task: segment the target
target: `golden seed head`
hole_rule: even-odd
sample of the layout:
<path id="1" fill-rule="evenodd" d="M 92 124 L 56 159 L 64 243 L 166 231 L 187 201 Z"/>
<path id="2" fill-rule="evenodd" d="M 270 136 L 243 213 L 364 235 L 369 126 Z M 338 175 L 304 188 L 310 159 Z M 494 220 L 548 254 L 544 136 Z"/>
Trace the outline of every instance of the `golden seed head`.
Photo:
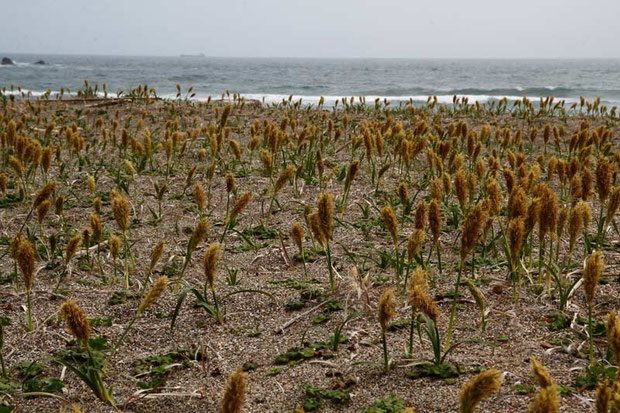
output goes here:
<path id="1" fill-rule="evenodd" d="M 525 191 L 519 186 L 513 188 L 510 194 L 508 202 L 508 207 L 509 213 L 511 218 L 520 217 L 526 217 L 526 208 L 527 208 Z"/>
<path id="2" fill-rule="evenodd" d="M 204 210 L 206 203 L 206 195 L 204 190 L 202 186 L 198 181 L 194 185 L 193 190 L 193 194 L 194 200 L 200 211 L 204 211 Z"/>
<path id="3" fill-rule="evenodd" d="M 23 177 L 23 168 L 22 164 L 19 159 L 15 158 L 14 156 L 10 155 L 9 158 L 9 162 L 11 167 L 19 179 Z"/>
<path id="4" fill-rule="evenodd" d="M 603 271 L 604 263 L 601 252 L 599 251 L 595 251 L 587 258 L 583 273 L 583 284 L 587 302 L 590 306 L 592 304 L 595 294 L 595 290 Z"/>
<path id="5" fill-rule="evenodd" d="M 303 228 L 301 224 L 297 222 L 294 222 L 291 227 L 291 236 L 296 245 L 300 251 L 300 252 L 303 251 L 303 246 L 304 232 Z"/>
<path id="6" fill-rule="evenodd" d="M 97 214 L 99 214 L 101 213 L 102 203 L 101 198 L 97 197 L 96 196 L 93 200 L 93 208 Z"/>
<path id="7" fill-rule="evenodd" d="M 408 191 L 406 183 L 400 182 L 397 188 L 397 192 L 401 203 L 404 206 L 408 204 Z"/>
<path id="8" fill-rule="evenodd" d="M 479 289 L 471 280 L 467 280 L 466 284 L 470 293 L 474 299 L 481 312 L 484 313 L 486 310 L 486 300 L 483 295 L 481 291 Z"/>
<path id="9" fill-rule="evenodd" d="M 112 235 L 109 240 L 110 250 L 112 256 L 115 260 L 120 251 L 121 243 L 122 241 L 120 237 L 116 235 Z"/>
<path id="10" fill-rule="evenodd" d="M 425 236 L 425 231 L 422 229 L 414 229 L 414 230 L 408 239 L 407 246 L 407 259 L 410 264 L 416 256 L 420 254 Z"/>
<path id="11" fill-rule="evenodd" d="M 486 209 L 484 207 L 483 202 L 479 202 L 472 210 L 465 219 L 462 227 L 461 242 L 461 250 L 460 252 L 461 260 L 465 260 L 466 256 L 470 254 L 474 249 L 479 235 L 486 224 L 488 216 Z"/>
<path id="12" fill-rule="evenodd" d="M 596 170 L 596 184 L 599 197 L 600 201 L 603 202 L 608 198 L 612 190 L 612 170 L 611 165 L 606 157 L 599 158 Z"/>
<path id="13" fill-rule="evenodd" d="M 393 289 L 387 289 L 381 296 L 379 300 L 378 307 L 378 317 L 379 323 L 383 331 L 386 331 L 387 326 L 392 320 L 396 313 L 396 300 L 395 295 Z"/>
<path id="14" fill-rule="evenodd" d="M 398 225 L 397 221 L 396 216 L 392 207 L 389 205 L 381 208 L 381 214 L 385 225 L 392 239 L 394 247 L 397 251 L 398 247 Z"/>
<path id="15" fill-rule="evenodd" d="M 192 251 L 201 243 L 207 238 L 207 235 L 209 223 L 208 219 L 205 217 L 200 220 L 196 226 L 192 234 L 190 241 L 190 251 Z"/>
<path id="16" fill-rule="evenodd" d="M 325 242 L 327 242 L 331 239 L 332 235 L 333 225 L 333 215 L 334 211 L 333 202 L 333 195 L 329 192 L 324 192 L 320 194 L 317 203 L 318 215 L 322 232 L 323 233 Z"/>
<path id="17" fill-rule="evenodd" d="M 358 160 L 354 160 L 349 166 L 345 182 L 345 186 L 349 186 L 350 184 L 355 178 L 359 170 L 360 166 L 360 161 Z"/>
<path id="18" fill-rule="evenodd" d="M 241 159 L 241 146 L 237 140 L 231 139 L 229 142 L 229 144 L 231 148 L 236 159 L 239 160 Z"/>
<path id="19" fill-rule="evenodd" d="M 90 226 L 92 230 L 94 240 L 97 242 L 101 239 L 103 232 L 103 227 L 100 216 L 95 213 L 90 215 Z"/>
<path id="20" fill-rule="evenodd" d="M 578 236 L 583 226 L 583 201 L 581 201 L 571 208 L 568 219 L 569 244 L 572 249 Z"/>
<path id="21" fill-rule="evenodd" d="M 11 257 L 15 260 L 17 260 L 17 254 L 19 246 L 23 239 L 22 233 L 21 232 L 17 234 L 11 239 L 9 252 Z"/>
<path id="22" fill-rule="evenodd" d="M 126 197 L 118 192 L 114 192 L 112 195 L 112 208 L 114 217 L 118 227 L 122 231 L 126 231 L 129 227 L 129 203 Z"/>
<path id="23" fill-rule="evenodd" d="M 17 247 L 16 258 L 26 290 L 30 291 L 34 283 L 35 263 L 35 254 L 33 245 L 28 240 L 20 240 L 20 241 Z"/>
<path id="24" fill-rule="evenodd" d="M 427 272 L 420 267 L 416 267 L 407 286 L 407 298 L 408 302 L 411 307 L 413 312 L 421 312 L 427 315 L 431 319 L 436 322 L 439 316 L 439 310 L 437 305 L 428 293 Z"/>
<path id="25" fill-rule="evenodd" d="M 56 182 L 51 181 L 40 189 L 37 193 L 33 202 L 33 208 L 37 208 L 42 202 L 50 198 L 50 197 L 55 191 L 57 186 Z"/>
<path id="26" fill-rule="evenodd" d="M 263 149 L 260 154 L 261 160 L 263 163 L 265 169 L 268 174 L 272 174 L 271 173 L 273 169 L 273 162 L 271 154 L 267 149 Z"/>
<path id="27" fill-rule="evenodd" d="M 66 247 L 65 252 L 65 257 L 64 261 L 65 265 L 68 265 L 71 260 L 74 256 L 78 250 L 82 242 L 82 236 L 81 234 L 77 234 L 72 238 L 70 239 Z"/>
<path id="28" fill-rule="evenodd" d="M 462 209 L 464 209 L 467 202 L 468 196 L 467 182 L 465 176 L 464 172 L 462 170 L 458 170 L 454 177 L 454 182 L 455 190 L 457 197 L 459 203 Z"/>
<path id="29" fill-rule="evenodd" d="M 87 181 L 88 186 L 90 191 L 92 195 L 94 195 L 96 188 L 95 180 L 93 176 L 88 176 Z"/>
<path id="30" fill-rule="evenodd" d="M 226 174 L 225 178 L 226 192 L 230 194 L 235 188 L 235 178 L 233 174 L 229 172 L 229 173 Z"/>
<path id="31" fill-rule="evenodd" d="M 531 371 L 533 375 L 536 379 L 539 384 L 539 386 L 543 388 L 553 386 L 554 382 L 551 376 L 548 371 L 533 355 L 530 359 L 531 365 Z"/>
<path id="32" fill-rule="evenodd" d="M 556 194 L 549 188 L 545 186 L 541 198 L 541 205 L 539 221 L 539 225 L 540 237 L 549 234 L 553 239 L 557 227 L 558 219 L 558 200 Z"/>
<path id="33" fill-rule="evenodd" d="M 160 276 L 157 280 L 153 285 L 140 305 L 136 314 L 140 314 L 153 305 L 163 294 L 168 284 L 168 280 L 167 276 Z"/>
<path id="34" fill-rule="evenodd" d="M 88 341 L 90 334 L 90 325 L 88 320 L 82 309 L 71 300 L 67 299 L 60 307 L 60 312 L 65 320 L 67 327 L 77 340 L 81 341 L 88 348 Z"/>
<path id="35" fill-rule="evenodd" d="M 7 186 L 7 178 L 5 173 L 0 173 L 0 192 L 2 192 L 2 194 L 6 194 Z"/>
<path id="36" fill-rule="evenodd" d="M 616 186 L 612 192 L 608 202 L 605 220 L 605 225 L 608 226 L 620 208 L 620 186 Z"/>
<path id="37" fill-rule="evenodd" d="M 525 226 L 523 218 L 518 217 L 510 220 L 508 228 L 508 240 L 510 251 L 510 257 L 512 262 L 513 268 L 518 263 L 519 256 L 523 242 L 525 231 Z"/>
<path id="38" fill-rule="evenodd" d="M 563 207 L 560 211 L 560 213 L 558 219 L 557 231 L 556 231 L 558 240 L 562 236 L 567 220 L 568 220 L 569 210 L 567 207 Z"/>
<path id="39" fill-rule="evenodd" d="M 43 169 L 46 174 L 48 172 L 51 165 L 52 153 L 52 149 L 51 145 L 44 149 L 42 154 L 41 165 Z"/>
<path id="40" fill-rule="evenodd" d="M 224 396 L 221 403 L 222 413 L 242 413 L 242 409 L 246 398 L 248 375 L 240 370 L 238 370 L 231 374 L 227 382 Z"/>
<path id="41" fill-rule="evenodd" d="M 230 220 L 236 219 L 239 214 L 244 210 L 251 201 L 253 196 L 252 192 L 245 192 L 238 198 L 232 209 L 230 216 Z"/>
<path id="42" fill-rule="evenodd" d="M 313 212 L 308 215 L 308 219 L 314 238 L 321 244 L 324 248 L 326 244 L 326 238 L 321 227 L 321 224 L 318 212 Z"/>
<path id="43" fill-rule="evenodd" d="M 536 395 L 534 401 L 530 404 L 529 409 L 529 413 L 555 413 L 559 412 L 559 402 L 557 390 L 556 385 L 548 387 L 541 388 L 540 392 Z"/>
<path id="44" fill-rule="evenodd" d="M 607 325 L 607 334 L 609 346 L 613 353 L 616 361 L 616 365 L 620 367 L 620 319 L 616 315 L 615 310 L 612 310 L 608 316 Z"/>
<path id="45" fill-rule="evenodd" d="M 37 210 L 37 219 L 40 226 L 51 208 L 51 203 L 49 199 L 45 199 L 38 207 Z"/>
<path id="46" fill-rule="evenodd" d="M 443 183 L 441 178 L 436 178 L 431 181 L 431 182 L 429 186 L 430 197 L 435 200 L 441 201 L 443 199 L 444 191 Z"/>
<path id="47" fill-rule="evenodd" d="M 499 215 L 503 198 L 500 188 L 499 183 L 492 177 L 487 180 L 485 187 L 487 197 L 490 201 L 490 209 L 489 211 L 490 215 L 496 216 Z"/>
<path id="48" fill-rule="evenodd" d="M 281 171 L 275 183 L 274 188 L 274 193 L 279 193 L 279 192 L 289 181 L 294 175 L 295 173 L 295 168 L 292 164 L 285 169 Z"/>
<path id="49" fill-rule="evenodd" d="M 528 231 L 533 229 L 537 222 L 539 222 L 540 217 L 541 205 L 541 199 L 537 197 L 533 199 L 530 203 L 527 208 L 526 217 L 525 224 L 526 222 L 526 227 Z M 517 215 L 516 218 L 520 218 Z"/>
<path id="50" fill-rule="evenodd" d="M 160 241 L 160 242 L 156 244 L 152 251 L 150 259 L 149 272 L 152 272 L 155 267 L 163 255 L 165 248 L 165 243 L 164 241 Z"/>
<path id="51" fill-rule="evenodd" d="M 417 205 L 415 213 L 414 226 L 414 228 L 419 229 L 424 229 L 426 224 L 426 213 L 428 208 L 427 203 L 423 200 L 417 204 Z"/>
<path id="52" fill-rule="evenodd" d="M 499 390 L 503 381 L 503 374 L 498 370 L 494 369 L 490 369 L 480 373 L 468 381 L 463 387 L 459 396 L 460 404 L 459 413 L 473 413 L 480 402 Z"/>
<path id="53" fill-rule="evenodd" d="M 221 253 L 221 244 L 215 243 L 210 245 L 206 250 L 203 259 L 203 267 L 205 275 L 206 280 L 209 285 L 212 289 L 214 288 L 215 278 L 217 270 L 217 264 L 219 260 Z"/>
<path id="54" fill-rule="evenodd" d="M 608 413 L 610 409 L 611 400 L 612 396 L 612 391 L 608 384 L 607 380 L 598 383 L 595 398 L 595 405 L 597 413 Z"/>

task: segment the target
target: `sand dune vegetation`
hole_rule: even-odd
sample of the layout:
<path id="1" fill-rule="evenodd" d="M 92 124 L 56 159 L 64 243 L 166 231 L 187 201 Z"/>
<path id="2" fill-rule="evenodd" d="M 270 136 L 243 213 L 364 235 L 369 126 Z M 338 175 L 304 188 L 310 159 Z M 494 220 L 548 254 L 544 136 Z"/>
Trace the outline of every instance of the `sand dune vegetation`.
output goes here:
<path id="1" fill-rule="evenodd" d="M 193 89 L 178 88 L 177 99 L 162 100 L 145 84 L 116 97 L 98 98 L 99 86 L 87 83 L 71 97 L 0 95 L 0 412 L 22 411 L 397 412 L 515 412 L 620 412 L 620 220 L 620 115 L 597 100 L 569 104 L 553 97 L 479 103 L 455 96 L 452 104 L 374 101 L 356 97 L 310 106 L 292 96 L 276 104 L 264 104 L 227 92 L 213 99 L 195 100 Z"/>

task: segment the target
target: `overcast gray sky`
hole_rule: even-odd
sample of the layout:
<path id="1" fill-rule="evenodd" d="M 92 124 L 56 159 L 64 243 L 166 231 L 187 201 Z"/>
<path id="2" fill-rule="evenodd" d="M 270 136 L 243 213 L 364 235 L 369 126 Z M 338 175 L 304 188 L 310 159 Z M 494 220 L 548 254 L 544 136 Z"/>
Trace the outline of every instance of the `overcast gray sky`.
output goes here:
<path id="1" fill-rule="evenodd" d="M 501 58 L 620 57 L 620 0 L 319 0 L 43 0 L 1 0 L 2 20 L 0 31 L 0 52 L 11 53 L 166 55 L 202 53 L 211 56 L 312 57 L 408 57 Z"/>

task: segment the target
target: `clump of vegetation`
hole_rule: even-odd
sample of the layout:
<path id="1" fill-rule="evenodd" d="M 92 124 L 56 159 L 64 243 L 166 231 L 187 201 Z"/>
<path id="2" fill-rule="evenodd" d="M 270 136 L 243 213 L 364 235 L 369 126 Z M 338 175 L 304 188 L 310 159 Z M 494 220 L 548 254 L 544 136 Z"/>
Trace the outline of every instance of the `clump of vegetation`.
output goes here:
<path id="1" fill-rule="evenodd" d="M 614 312 L 617 278 L 620 149 L 616 137 L 620 116 L 598 99 L 570 103 L 556 98 L 500 100 L 483 104 L 456 96 L 448 105 L 431 96 L 426 104 L 343 98 L 328 108 L 323 101 L 312 107 L 292 97 L 267 106 L 227 91 L 218 99 L 196 100 L 193 88 L 178 85 L 176 99 L 161 99 L 145 84 L 107 99 L 96 97 L 100 86 L 87 82 L 76 94 L 81 99 L 67 99 L 65 92 L 38 97 L 0 92 L 0 221 L 0 306 L 6 319 L 0 319 L 0 406 L 19 404 L 25 396 L 34 409 L 51 408 L 36 398 L 50 395 L 67 407 L 74 392 L 64 393 L 61 368 L 45 361 L 52 358 L 85 383 L 95 396 L 86 409 L 95 411 L 101 403 L 124 408 L 135 402 L 138 411 L 163 398 L 174 407 L 182 399 L 198 409 L 218 409 L 209 394 L 222 394 L 221 410 L 238 413 L 246 405 L 254 410 L 285 410 L 303 403 L 306 412 L 328 403 L 335 409 L 374 412 L 407 411 L 405 400 L 381 392 L 380 382 L 410 377 L 409 385 L 426 401 L 426 380 L 440 380 L 456 396 L 458 376 L 471 371 L 478 373 L 461 390 L 459 404 L 438 400 L 440 408 L 472 412 L 483 403 L 498 411 L 502 402 L 488 397 L 500 389 L 502 368 L 524 378 L 523 350 L 540 343 L 553 360 L 554 372 L 567 372 L 583 358 L 589 361 L 575 379 L 553 382 L 538 361 L 531 361 L 538 388 L 527 382 L 515 384 L 514 404 L 523 410 L 552 411 L 575 409 L 573 394 L 596 401 L 598 411 L 612 412 L 617 395 L 620 325 Z M 282 384 L 283 398 L 275 404 L 273 394 L 247 394 L 249 382 L 262 388 Z M 169 372 L 177 363 L 200 372 L 180 386 Z M 341 379 L 349 371 L 362 383 L 354 391 L 344 382 L 327 385 L 324 376 Z M 496 361 L 496 368 L 481 372 L 472 356 Z M 57 323 L 56 299 L 73 339 L 69 339 Z M 311 385 L 288 391 L 302 369 Z M 195 340 L 196 357 L 182 352 L 187 340 Z M 274 365 L 262 366 L 252 351 L 263 353 Z M 121 373 L 123 366 L 134 366 L 134 378 Z M 513 331 L 526 323 L 527 338 Z M 42 357 L 28 357 L 35 345 Z M 225 385 L 224 368 L 234 371 Z M 245 364 L 244 373 L 233 369 Z"/>

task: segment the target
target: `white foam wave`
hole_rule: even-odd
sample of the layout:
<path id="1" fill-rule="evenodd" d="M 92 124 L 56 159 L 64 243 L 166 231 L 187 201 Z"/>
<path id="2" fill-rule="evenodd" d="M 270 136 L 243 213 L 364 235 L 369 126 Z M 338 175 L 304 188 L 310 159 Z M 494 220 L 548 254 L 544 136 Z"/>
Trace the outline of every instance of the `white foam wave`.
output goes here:
<path id="1" fill-rule="evenodd" d="M 394 104 L 403 103 L 411 101 L 415 103 L 426 103 L 429 99 L 429 95 L 394 95 L 388 96 L 368 95 L 364 97 L 366 105 L 374 105 L 375 100 L 392 102 Z M 344 96 L 328 95 L 324 96 L 314 95 L 293 95 L 292 100 L 297 103 L 301 98 L 302 105 L 317 105 L 322 98 L 325 106 L 333 106 L 337 100 L 341 103 L 343 98 L 350 100 L 351 96 Z M 280 94 L 258 93 L 240 93 L 247 100 L 255 100 L 267 104 L 281 103 L 289 100 L 290 95 Z M 482 103 L 481 104 L 499 100 L 505 98 L 511 101 L 522 100 L 523 96 L 512 95 L 506 96 L 477 94 L 479 95 L 457 95 L 458 98 L 467 98 L 470 105 L 476 102 Z M 15 89 L 2 92 L 6 95 L 14 95 L 17 97 L 40 97 L 46 94 L 46 91 L 38 91 L 26 89 L 21 89 L 21 91 Z M 450 94 L 436 95 L 438 104 L 452 104 L 454 95 Z M 190 100 L 197 101 L 204 101 L 210 96 L 205 93 L 198 93 Z M 177 99 L 176 93 L 159 94 L 158 97 L 167 100 L 173 100 Z M 556 102 L 563 100 L 568 104 L 579 102 L 579 97 L 573 98 L 556 98 Z M 68 93 L 65 89 L 63 98 L 74 98 L 78 96 L 75 92 Z M 51 91 L 50 98 L 55 99 L 60 96 L 60 91 Z M 541 97 L 532 96 L 528 96 L 528 99 L 533 102 L 538 102 Z M 117 93 L 108 92 L 107 97 L 112 98 L 118 97 Z M 354 103 L 360 103 L 360 97 L 354 95 Z M 213 100 L 219 99 L 221 95 L 212 94 L 211 96 Z M 100 91 L 97 94 L 98 97 L 105 97 L 104 93 Z M 611 100 L 607 103 L 618 104 L 620 102 Z"/>

